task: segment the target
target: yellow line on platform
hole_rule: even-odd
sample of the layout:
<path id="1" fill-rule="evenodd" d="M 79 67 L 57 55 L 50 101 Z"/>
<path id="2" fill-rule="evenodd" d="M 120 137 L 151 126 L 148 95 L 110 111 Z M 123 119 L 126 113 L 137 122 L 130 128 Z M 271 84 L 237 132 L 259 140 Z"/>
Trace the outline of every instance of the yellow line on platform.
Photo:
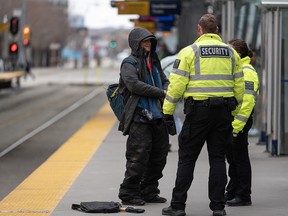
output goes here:
<path id="1" fill-rule="evenodd" d="M 16 71 L 12 72 L 1 72 L 0 75 L 0 80 L 4 80 L 8 79 L 17 78 L 24 76 L 26 74 L 22 71 Z"/>
<path id="2" fill-rule="evenodd" d="M 12 215 L 31 216 L 50 215 L 64 195 L 92 157 L 115 123 L 116 119 L 108 103 L 99 110 L 99 112 L 78 131 L 65 143 L 45 162 L 27 178 L 14 190 L 0 202 L 0 215 Z"/>

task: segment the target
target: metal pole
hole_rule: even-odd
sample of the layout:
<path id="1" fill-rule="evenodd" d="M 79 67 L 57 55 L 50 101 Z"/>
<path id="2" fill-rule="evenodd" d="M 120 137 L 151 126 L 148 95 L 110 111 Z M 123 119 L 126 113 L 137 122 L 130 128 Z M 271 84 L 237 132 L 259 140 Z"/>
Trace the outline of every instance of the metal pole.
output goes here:
<path id="1" fill-rule="evenodd" d="M 273 85 L 272 81 L 273 67 L 272 69 L 273 64 L 272 59 L 273 61 L 273 46 L 272 48 L 273 40 L 273 12 L 271 11 L 270 10 L 267 14 L 267 27 L 268 33 L 267 38 L 268 36 L 267 43 L 267 51 L 268 49 L 267 56 L 267 88 L 267 111 L 266 115 L 267 123 L 267 134 L 270 138 L 273 131 L 272 124 L 272 98 L 272 89 L 276 88 Z"/>
<path id="2" fill-rule="evenodd" d="M 227 36 L 228 40 L 232 39 L 234 36 L 234 14 L 235 16 L 234 11 L 234 2 L 233 0 L 229 0 L 227 3 L 227 11 L 228 9 L 227 18 L 228 16 L 227 25 Z"/>
<path id="3" fill-rule="evenodd" d="M 227 42 L 227 29 L 226 25 L 227 17 L 226 10 L 227 12 L 227 4 L 223 2 L 222 5 L 222 13 L 221 22 L 222 34 L 221 36 L 223 41 L 226 42 Z"/>
<path id="4" fill-rule="evenodd" d="M 2 50 L 2 57 L 3 59 L 7 59 L 8 57 L 8 32 L 6 31 L 4 31 L 3 34 Z M 7 3 L 6 0 L 3 6 L 4 10 L 2 10 L 6 13 L 3 15 L 3 19 L 2 21 L 3 23 L 7 23 L 8 21 L 8 17 L 6 12 L 8 11 Z"/>
<path id="5" fill-rule="evenodd" d="M 280 98 L 281 90 L 281 69 L 280 67 L 281 63 L 280 58 L 281 60 L 281 45 L 280 47 L 281 39 L 281 27 L 280 23 L 281 23 L 280 19 L 281 13 L 279 9 L 279 8 L 275 11 L 274 18 L 275 22 L 274 23 L 274 40 L 273 45 L 274 51 L 273 60 L 274 64 L 273 68 L 274 74 L 274 78 L 273 82 L 274 82 L 273 103 L 273 124 L 274 128 L 273 139 L 279 142 L 276 142 L 277 147 L 276 148 L 277 152 L 274 153 L 279 156 L 281 149 L 281 144 L 280 146 L 281 141 L 280 134 L 280 124 L 281 102 Z"/>
<path id="6" fill-rule="evenodd" d="M 23 45 L 23 30 L 26 20 L 26 0 L 21 0 L 21 13 L 20 22 L 19 35 L 20 37 L 19 42 L 19 51 L 18 62 L 18 66 L 24 67 L 26 63 L 25 58 L 25 47 Z"/>

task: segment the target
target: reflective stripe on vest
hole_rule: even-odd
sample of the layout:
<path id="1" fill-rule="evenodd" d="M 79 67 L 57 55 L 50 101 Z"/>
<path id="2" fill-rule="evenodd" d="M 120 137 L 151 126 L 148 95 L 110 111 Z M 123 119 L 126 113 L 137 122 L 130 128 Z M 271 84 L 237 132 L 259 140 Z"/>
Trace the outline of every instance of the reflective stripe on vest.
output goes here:
<path id="1" fill-rule="evenodd" d="M 246 88 L 244 94 L 249 94 L 255 96 L 257 95 L 257 90 L 256 92 L 253 90 L 248 90 Z"/>
<path id="2" fill-rule="evenodd" d="M 169 102 L 174 104 L 178 103 L 181 98 L 173 98 L 168 95 L 166 95 L 165 100 L 166 98 L 168 102 L 169 100 Z"/>
<path id="3" fill-rule="evenodd" d="M 195 77 L 191 77 L 190 80 L 229 80 L 233 80 L 233 75 L 208 75 L 210 77 L 205 77 L 206 75 L 201 75 L 200 72 L 200 56 L 198 47 L 196 44 L 192 44 L 191 47 L 193 50 L 195 54 L 195 59 L 194 63 L 195 71 Z M 229 54 L 231 58 L 232 74 L 234 74 L 235 58 L 233 54 L 233 51 L 231 47 L 227 47 L 229 51 Z M 222 78 L 223 76 L 223 79 Z"/>
<path id="4" fill-rule="evenodd" d="M 252 70 L 256 72 L 256 70 L 255 69 L 251 67 L 246 65 L 247 66 L 243 66 L 243 69 L 248 69 Z"/>
<path id="5" fill-rule="evenodd" d="M 247 122 L 248 120 L 248 118 L 237 114 L 235 117 L 237 119 L 243 122 Z"/>
<path id="6" fill-rule="evenodd" d="M 180 76 L 187 77 L 191 76 L 190 75 L 189 73 L 183 70 L 178 69 L 174 68 L 173 68 L 171 72 L 172 73 L 176 74 Z"/>
<path id="7" fill-rule="evenodd" d="M 193 50 L 195 54 L 194 66 L 195 70 L 195 75 L 191 76 L 190 77 L 190 81 L 205 80 L 209 81 L 212 80 L 222 80 L 233 81 L 234 77 L 234 65 L 235 59 L 231 47 L 227 47 L 229 51 L 229 54 L 231 57 L 232 66 L 233 74 L 229 75 L 228 73 L 227 75 L 221 74 L 209 74 L 201 75 L 200 70 L 200 55 L 198 47 L 196 44 L 192 44 L 191 47 Z M 233 92 L 233 87 L 187 87 L 186 92 L 194 93 L 197 92 Z M 241 75 L 237 73 L 237 76 L 241 77 Z M 243 77 L 243 73 L 242 71 L 242 75 Z"/>
<path id="8" fill-rule="evenodd" d="M 186 91 L 187 92 L 192 92 L 190 93 L 197 92 L 233 92 L 233 87 L 188 87 Z"/>

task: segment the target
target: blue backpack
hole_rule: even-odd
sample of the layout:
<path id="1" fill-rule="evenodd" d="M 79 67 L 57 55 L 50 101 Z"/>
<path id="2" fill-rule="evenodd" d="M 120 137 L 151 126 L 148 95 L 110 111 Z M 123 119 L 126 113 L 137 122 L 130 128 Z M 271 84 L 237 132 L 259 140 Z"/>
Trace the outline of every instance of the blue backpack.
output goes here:
<path id="1" fill-rule="evenodd" d="M 120 94 L 119 87 L 119 83 L 115 83 L 109 85 L 106 91 L 106 95 L 107 97 L 111 108 L 118 120 L 120 121 L 123 113 L 124 111 L 125 103 L 124 92 L 121 92 Z M 121 66 L 122 68 L 123 63 L 129 63 L 133 65 L 138 69 L 138 64 L 136 58 L 131 55 L 127 57 L 122 61 Z M 128 89 L 126 87 L 124 91 L 128 91 Z"/>

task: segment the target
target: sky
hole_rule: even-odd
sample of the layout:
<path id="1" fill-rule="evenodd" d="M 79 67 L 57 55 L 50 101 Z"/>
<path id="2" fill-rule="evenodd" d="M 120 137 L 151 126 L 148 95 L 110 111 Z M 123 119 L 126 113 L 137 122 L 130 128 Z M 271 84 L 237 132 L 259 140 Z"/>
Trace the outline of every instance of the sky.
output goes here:
<path id="1" fill-rule="evenodd" d="M 83 15 L 85 18 L 85 26 L 89 28 L 96 28 L 96 29 L 108 27 L 133 27 L 133 23 L 130 22 L 129 19 L 138 17 L 138 15 L 118 15 L 118 13 L 117 8 L 112 8 L 110 5 L 110 0 L 69 0 L 69 12 L 72 14 Z"/>

